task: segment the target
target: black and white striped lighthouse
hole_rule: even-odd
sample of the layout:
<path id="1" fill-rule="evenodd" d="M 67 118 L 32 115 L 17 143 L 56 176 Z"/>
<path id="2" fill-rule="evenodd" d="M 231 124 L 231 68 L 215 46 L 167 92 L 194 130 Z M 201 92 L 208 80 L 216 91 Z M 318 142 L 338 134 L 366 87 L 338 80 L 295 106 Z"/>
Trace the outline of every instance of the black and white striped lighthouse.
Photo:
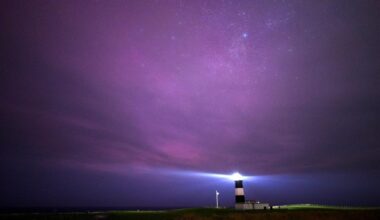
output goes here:
<path id="1" fill-rule="evenodd" d="M 235 180 L 235 203 L 245 203 L 244 189 L 243 186 L 243 180 Z"/>
<path id="2" fill-rule="evenodd" d="M 238 173 L 234 173 L 233 176 L 233 178 L 235 182 L 235 203 L 238 204 L 244 204 L 245 202 L 245 198 L 243 184 L 243 177 Z"/>

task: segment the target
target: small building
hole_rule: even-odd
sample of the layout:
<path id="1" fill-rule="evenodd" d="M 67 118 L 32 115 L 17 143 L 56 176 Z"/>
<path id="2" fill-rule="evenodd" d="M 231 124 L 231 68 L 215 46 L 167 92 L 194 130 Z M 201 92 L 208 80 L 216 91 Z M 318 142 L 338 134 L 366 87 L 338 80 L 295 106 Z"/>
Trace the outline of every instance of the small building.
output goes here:
<path id="1" fill-rule="evenodd" d="M 246 203 L 236 203 L 235 205 L 235 209 L 238 210 L 252 210 L 253 208 L 253 204 L 248 202 L 244 202 Z"/>
<path id="2" fill-rule="evenodd" d="M 271 208 L 270 204 L 269 203 L 265 203 L 253 201 L 246 201 L 243 203 L 236 203 L 235 205 L 235 209 L 240 210 L 270 210 Z"/>
<path id="3" fill-rule="evenodd" d="M 268 210 L 272 208 L 270 206 L 269 203 L 263 203 L 257 202 L 253 204 L 253 209 L 258 210 Z"/>

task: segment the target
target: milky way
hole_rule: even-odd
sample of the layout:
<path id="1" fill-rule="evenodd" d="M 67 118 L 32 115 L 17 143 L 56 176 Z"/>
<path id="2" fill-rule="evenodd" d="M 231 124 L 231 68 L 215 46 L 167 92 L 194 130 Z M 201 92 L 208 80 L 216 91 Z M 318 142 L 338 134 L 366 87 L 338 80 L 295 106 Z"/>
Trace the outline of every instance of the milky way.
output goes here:
<path id="1" fill-rule="evenodd" d="M 212 193 L 210 197 L 191 198 L 191 191 L 205 192 L 221 185 L 194 186 L 194 180 L 169 175 L 165 170 L 229 173 L 237 171 L 251 175 L 273 177 L 275 181 L 261 186 L 267 194 L 252 190 L 257 195 L 274 202 L 318 202 L 345 203 L 348 197 L 341 194 L 352 194 L 358 204 L 380 204 L 380 192 L 377 187 L 380 165 L 379 112 L 380 52 L 380 3 L 375 1 L 4 1 L 0 4 L 1 44 L 0 104 L 1 108 L 1 175 L 7 179 L 2 190 L 1 203 L 8 206 L 27 205 L 98 205 L 93 200 L 101 200 L 101 205 L 154 206 L 145 196 L 153 193 L 164 201 L 163 206 L 212 204 Z M 177 197 L 167 197 L 167 193 L 172 190 L 185 194 L 186 202 Z M 294 186 L 303 186 L 303 193 L 287 193 L 295 191 Z M 297 182 L 292 176 L 302 176 L 310 188 L 303 182 Z M 322 193 L 328 193 L 335 190 L 335 195 L 314 198 Z M 179 184 L 187 186 L 187 191 L 171 186 Z M 364 179 L 369 184 L 361 187 L 358 179 Z M 229 186 L 225 186 L 225 194 L 229 193 Z M 272 188 L 282 189 L 273 193 Z M 350 180 L 346 187 L 340 186 Z"/>

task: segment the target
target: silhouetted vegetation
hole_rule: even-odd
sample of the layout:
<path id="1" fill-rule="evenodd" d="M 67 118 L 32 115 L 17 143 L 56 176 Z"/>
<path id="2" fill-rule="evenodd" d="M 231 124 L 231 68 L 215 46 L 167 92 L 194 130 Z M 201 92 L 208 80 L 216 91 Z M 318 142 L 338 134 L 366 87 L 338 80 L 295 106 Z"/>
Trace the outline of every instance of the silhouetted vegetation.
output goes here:
<path id="1" fill-rule="evenodd" d="M 231 209 L 209 209 L 205 208 L 193 209 L 188 209 L 165 211 L 118 211 L 102 212 L 80 213 L 66 213 L 44 214 L 4 214 L 0 215 L 0 219 L 21 220 L 27 219 L 34 220 L 45 220 L 56 219 L 63 220 L 96 219 L 100 220 L 105 219 L 121 219 L 162 220 L 207 220 L 211 219 L 226 220 L 247 220 L 245 219 L 266 220 L 270 219 L 279 220 L 301 219 L 312 220 L 320 219 L 355 220 L 376 220 L 380 219 L 380 209 L 366 209 L 358 208 L 350 209 L 314 207 L 308 208 L 301 206 L 297 208 L 293 205 L 292 209 L 285 209 L 285 208 L 268 211 L 260 211 L 256 210 L 244 211 L 238 211 Z"/>

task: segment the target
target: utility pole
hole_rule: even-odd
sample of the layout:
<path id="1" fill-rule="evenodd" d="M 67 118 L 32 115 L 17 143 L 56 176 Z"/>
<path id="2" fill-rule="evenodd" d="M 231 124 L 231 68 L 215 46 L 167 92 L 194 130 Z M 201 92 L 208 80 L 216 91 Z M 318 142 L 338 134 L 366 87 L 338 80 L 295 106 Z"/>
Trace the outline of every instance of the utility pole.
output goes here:
<path id="1" fill-rule="evenodd" d="M 218 202 L 219 193 L 220 192 L 216 191 L 216 208 L 219 208 L 219 203 L 218 205 L 219 200 Z"/>

